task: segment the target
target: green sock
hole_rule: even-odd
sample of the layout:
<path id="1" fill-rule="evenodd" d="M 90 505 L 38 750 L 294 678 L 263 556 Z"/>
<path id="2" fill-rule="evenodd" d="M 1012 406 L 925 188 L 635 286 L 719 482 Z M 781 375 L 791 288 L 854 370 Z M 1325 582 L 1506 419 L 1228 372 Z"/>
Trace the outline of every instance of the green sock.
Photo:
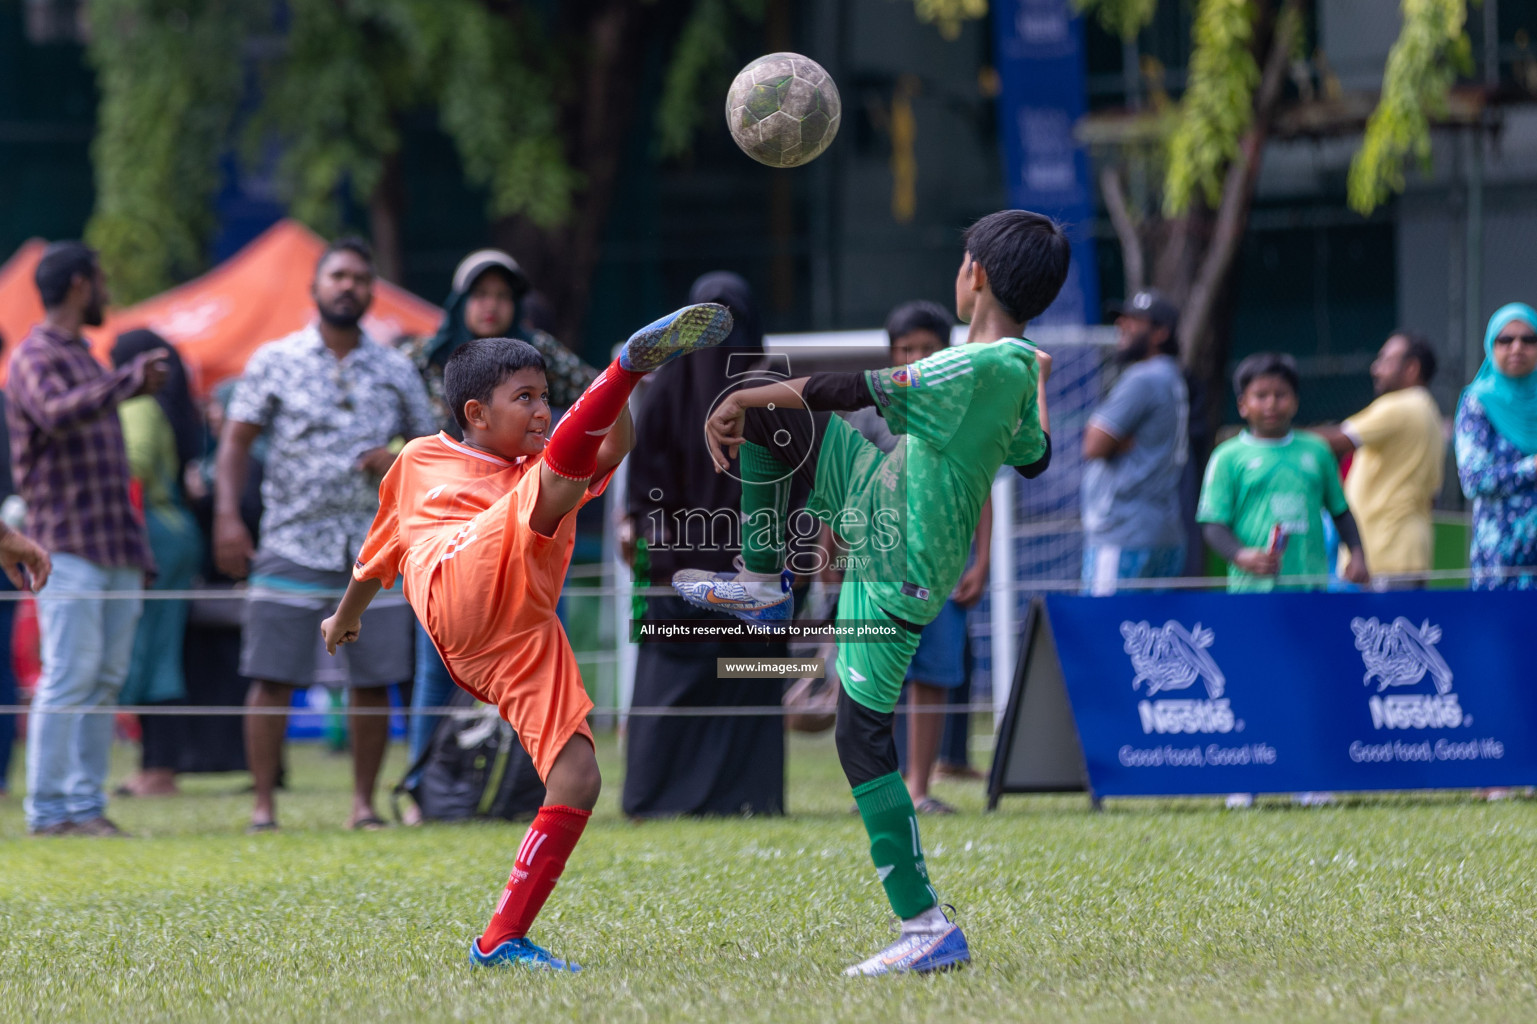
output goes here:
<path id="1" fill-rule="evenodd" d="M 740 448 L 739 457 L 743 484 L 741 508 L 744 518 L 742 529 L 742 553 L 746 570 L 756 573 L 778 574 L 785 566 L 785 521 L 789 496 L 790 470 L 766 449 L 747 441 Z"/>
<path id="2" fill-rule="evenodd" d="M 894 912 L 905 921 L 938 904 L 938 898 L 929 881 L 920 841 L 916 813 L 910 796 L 900 774 L 894 772 L 856 787 L 853 792 L 862 819 L 870 838 L 872 858 Z"/>

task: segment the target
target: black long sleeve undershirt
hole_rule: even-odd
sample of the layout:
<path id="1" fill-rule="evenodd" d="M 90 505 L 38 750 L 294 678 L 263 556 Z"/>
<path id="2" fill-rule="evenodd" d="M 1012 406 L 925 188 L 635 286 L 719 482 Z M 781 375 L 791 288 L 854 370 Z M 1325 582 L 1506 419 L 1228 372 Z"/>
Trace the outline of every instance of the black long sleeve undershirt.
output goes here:
<path id="1" fill-rule="evenodd" d="M 813 412 L 826 411 L 853 411 L 874 405 L 875 401 L 865 381 L 864 371 L 841 372 L 824 371 L 810 374 L 802 390 L 802 398 L 807 408 Z"/>

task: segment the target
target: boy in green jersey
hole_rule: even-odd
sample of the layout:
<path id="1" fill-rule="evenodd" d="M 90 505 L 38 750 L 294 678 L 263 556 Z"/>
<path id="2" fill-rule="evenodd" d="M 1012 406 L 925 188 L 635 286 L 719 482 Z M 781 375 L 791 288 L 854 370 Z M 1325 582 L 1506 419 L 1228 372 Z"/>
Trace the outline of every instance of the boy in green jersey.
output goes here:
<path id="1" fill-rule="evenodd" d="M 1344 576 L 1352 583 L 1364 584 L 1370 579 L 1359 534 L 1342 489 L 1336 460 L 1326 442 L 1310 432 L 1292 432 L 1292 421 L 1298 409 L 1298 375 L 1295 362 L 1287 355 L 1260 352 L 1241 361 L 1233 376 L 1239 411 L 1249 428 L 1216 448 L 1208 462 L 1197 514 L 1206 542 L 1230 563 L 1227 589 L 1231 592 L 1321 589 L 1329 568 L 1321 514 L 1329 513 L 1349 554 Z M 1311 576 L 1319 579 L 1309 584 L 1278 584 L 1277 577 Z"/>
<path id="2" fill-rule="evenodd" d="M 967 342 L 906 366 L 854 373 L 824 373 L 729 394 L 708 418 L 705 431 L 719 472 L 740 449 L 744 571 L 736 576 L 687 570 L 675 574 L 673 584 L 685 601 L 761 623 L 783 623 L 792 614 L 786 568 L 785 517 L 789 478 L 798 475 L 813 487 L 806 508 L 831 527 L 849 551 L 837 613 L 839 627 L 837 749 L 867 832 L 878 876 L 903 927 L 900 940 L 846 972 L 852 975 L 931 971 L 970 960 L 965 937 L 943 912 L 928 878 L 913 803 L 898 771 L 892 728 L 893 712 L 922 629 L 938 615 L 963 570 L 981 511 L 998 468 L 1006 464 L 1031 477 L 1044 470 L 1050 458 L 1040 391 L 1050 361 L 1022 337 L 1024 324 L 1046 310 L 1065 281 L 1071 250 L 1061 227 L 1043 215 L 1012 209 L 987 216 L 969 228 L 956 284 L 956 313 L 971 326 Z M 875 406 L 901 442 L 888 456 L 832 412 Z"/>

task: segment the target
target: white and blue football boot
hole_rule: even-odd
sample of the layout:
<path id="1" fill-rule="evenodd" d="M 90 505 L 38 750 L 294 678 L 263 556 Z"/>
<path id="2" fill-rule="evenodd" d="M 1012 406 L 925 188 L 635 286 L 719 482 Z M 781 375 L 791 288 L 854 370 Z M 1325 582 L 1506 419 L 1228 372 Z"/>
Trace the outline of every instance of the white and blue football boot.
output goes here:
<path id="1" fill-rule="evenodd" d="M 793 618 L 793 598 L 790 592 L 792 574 L 787 570 L 781 573 L 778 597 L 759 593 L 763 588 L 746 586 L 735 573 L 714 573 L 702 570 L 679 570 L 673 574 L 672 586 L 684 601 L 699 608 L 729 613 L 751 623 L 782 627 Z"/>
<path id="2" fill-rule="evenodd" d="M 960 928 L 953 921 L 948 923 L 948 927 L 933 931 L 905 933 L 894 943 L 872 957 L 845 970 L 845 975 L 852 977 L 881 975 L 897 973 L 928 973 L 960 966 L 970 962 L 969 946 Z"/>
<path id="3" fill-rule="evenodd" d="M 582 967 L 575 962 L 562 959 L 525 938 L 515 938 L 504 942 L 488 953 L 481 953 L 477 939 L 472 939 L 469 955 L 471 965 L 485 967 L 525 967 L 532 970 L 548 970 L 573 973 L 582 971 Z"/>
<path id="4" fill-rule="evenodd" d="M 733 326 L 733 318 L 728 308 L 721 304 L 703 303 L 684 307 L 640 329 L 629 338 L 619 356 L 619 364 L 627 371 L 639 373 L 650 372 L 679 356 L 696 350 L 716 346 L 728 336 Z"/>

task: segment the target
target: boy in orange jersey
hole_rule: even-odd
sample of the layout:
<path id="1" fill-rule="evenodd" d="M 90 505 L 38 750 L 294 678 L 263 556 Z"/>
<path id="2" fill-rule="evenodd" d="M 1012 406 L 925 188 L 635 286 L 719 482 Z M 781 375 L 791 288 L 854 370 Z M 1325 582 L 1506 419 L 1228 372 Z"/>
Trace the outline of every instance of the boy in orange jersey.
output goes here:
<path id="1" fill-rule="evenodd" d="M 553 888 L 594 807 L 602 784 L 586 718 L 593 706 L 582 684 L 576 659 L 555 612 L 574 544 L 575 511 L 600 492 L 634 440 L 626 401 L 643 375 L 684 352 L 717 344 L 730 331 L 731 317 L 725 306 L 706 304 L 687 307 L 637 332 L 616 360 L 589 386 L 546 441 L 550 419 L 543 359 L 531 345 L 512 339 L 473 340 L 456 351 L 444 368 L 444 390 L 465 437 L 462 444 L 443 434 L 410 441 L 380 484 L 380 507 L 337 611 L 321 625 L 328 651 L 357 639 L 362 612 L 379 590 L 403 576 L 405 594 L 459 686 L 497 709 L 518 733 L 548 791 L 545 802 L 522 842 L 501 900 L 485 932 L 470 945 L 471 963 L 574 971 L 580 968 L 527 940 L 529 927 Z"/>

